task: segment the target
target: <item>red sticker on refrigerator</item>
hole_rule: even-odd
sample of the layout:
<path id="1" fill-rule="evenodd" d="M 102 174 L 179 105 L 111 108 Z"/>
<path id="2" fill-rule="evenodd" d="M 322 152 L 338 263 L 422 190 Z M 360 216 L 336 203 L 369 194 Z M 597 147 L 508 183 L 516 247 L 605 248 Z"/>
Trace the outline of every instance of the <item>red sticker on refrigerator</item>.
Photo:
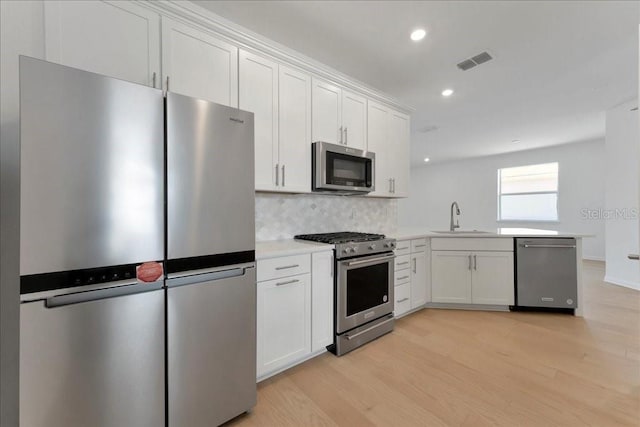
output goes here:
<path id="1" fill-rule="evenodd" d="M 143 282 L 154 282 L 160 278 L 163 274 L 163 267 L 162 263 L 156 262 L 146 262 L 136 267 L 136 276 L 138 281 Z"/>

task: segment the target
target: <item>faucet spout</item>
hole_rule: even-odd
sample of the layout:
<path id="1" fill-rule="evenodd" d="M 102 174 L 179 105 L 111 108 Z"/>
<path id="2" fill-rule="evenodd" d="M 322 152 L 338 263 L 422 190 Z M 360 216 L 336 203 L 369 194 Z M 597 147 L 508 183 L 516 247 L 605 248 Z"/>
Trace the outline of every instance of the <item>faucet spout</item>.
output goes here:
<path id="1" fill-rule="evenodd" d="M 451 232 L 455 231 L 456 228 L 460 228 L 459 221 L 459 219 L 454 222 L 454 206 L 455 208 L 455 214 L 459 216 L 461 212 L 458 205 L 457 201 L 454 201 L 451 206 L 450 225 L 450 230 Z"/>

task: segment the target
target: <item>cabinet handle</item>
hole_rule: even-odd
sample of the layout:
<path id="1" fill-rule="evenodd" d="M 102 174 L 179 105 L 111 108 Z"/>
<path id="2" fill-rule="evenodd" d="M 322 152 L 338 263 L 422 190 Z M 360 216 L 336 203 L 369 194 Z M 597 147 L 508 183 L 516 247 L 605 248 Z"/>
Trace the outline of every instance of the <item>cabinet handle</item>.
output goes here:
<path id="1" fill-rule="evenodd" d="M 342 125 L 339 129 L 339 135 L 340 133 L 339 142 L 341 144 L 343 144 L 343 129 Z"/>
<path id="2" fill-rule="evenodd" d="M 474 270 L 477 270 L 477 255 L 473 255 L 474 263 Z"/>
<path id="3" fill-rule="evenodd" d="M 389 178 L 389 193 L 392 193 L 393 192 L 392 187 L 392 180 L 393 179 Z"/>
<path id="4" fill-rule="evenodd" d="M 406 297 L 400 300 L 397 300 L 397 303 L 401 303 L 410 299 Z"/>
<path id="5" fill-rule="evenodd" d="M 300 281 L 298 279 L 294 279 L 292 280 L 287 281 L 283 282 L 280 282 L 276 283 L 276 286 L 280 286 L 295 283 Z"/>
<path id="6" fill-rule="evenodd" d="M 167 76 L 166 79 L 166 92 L 169 92 L 169 76 Z"/>
<path id="7" fill-rule="evenodd" d="M 279 164 L 276 164 L 275 167 L 275 185 L 278 186 L 279 186 Z"/>
<path id="8" fill-rule="evenodd" d="M 468 259 L 469 263 L 468 266 L 468 270 L 471 270 L 472 268 L 472 255 L 468 255 Z"/>
<path id="9" fill-rule="evenodd" d="M 402 277 L 398 277 L 398 280 L 402 280 L 407 279 L 410 277 L 408 276 L 404 276 Z"/>
<path id="10" fill-rule="evenodd" d="M 424 245 L 415 245 L 416 248 L 426 247 L 426 244 L 422 244 Z"/>
<path id="11" fill-rule="evenodd" d="M 293 268 L 299 267 L 299 264 L 295 264 L 295 265 L 282 266 L 274 268 L 277 270 L 281 270 Z"/>
<path id="12" fill-rule="evenodd" d="M 394 195 L 396 191 L 396 185 L 395 178 L 393 178 L 393 191 Z"/>
<path id="13" fill-rule="evenodd" d="M 152 87 L 155 88 L 156 88 L 156 72 L 153 72 L 152 79 Z"/>
<path id="14" fill-rule="evenodd" d="M 629 254 L 628 257 L 629 260 L 640 260 L 640 255 L 636 254 Z"/>
<path id="15" fill-rule="evenodd" d="M 401 262 L 399 263 L 395 264 L 397 265 L 405 265 L 409 263 L 407 262 Z"/>
<path id="16" fill-rule="evenodd" d="M 285 184 L 285 165 L 284 165 L 281 167 L 282 171 L 282 185 L 284 188 Z"/>
<path id="17" fill-rule="evenodd" d="M 344 129 L 345 140 L 344 138 L 344 144 L 347 145 L 348 143 L 348 129 L 346 126 Z"/>
<path id="18" fill-rule="evenodd" d="M 413 273 L 416 274 L 417 272 L 417 258 L 413 258 Z"/>

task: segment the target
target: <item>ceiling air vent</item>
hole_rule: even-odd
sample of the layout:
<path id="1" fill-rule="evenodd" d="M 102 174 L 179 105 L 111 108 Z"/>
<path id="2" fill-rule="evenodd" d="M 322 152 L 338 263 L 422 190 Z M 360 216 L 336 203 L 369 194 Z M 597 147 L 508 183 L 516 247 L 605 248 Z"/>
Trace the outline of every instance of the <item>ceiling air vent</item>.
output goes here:
<path id="1" fill-rule="evenodd" d="M 487 62 L 494 58 L 486 51 L 481 53 L 463 61 L 457 64 L 457 67 L 462 70 L 465 71 L 483 63 Z"/>

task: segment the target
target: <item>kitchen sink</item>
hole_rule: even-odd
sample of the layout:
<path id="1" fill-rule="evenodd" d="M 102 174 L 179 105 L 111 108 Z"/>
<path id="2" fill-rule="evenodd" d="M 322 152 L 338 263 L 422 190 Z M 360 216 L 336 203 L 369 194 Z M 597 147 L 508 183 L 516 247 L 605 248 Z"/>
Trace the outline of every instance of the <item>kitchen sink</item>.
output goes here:
<path id="1" fill-rule="evenodd" d="M 432 231 L 433 233 L 446 234 L 490 234 L 492 233 L 488 231 L 470 230 L 459 230 L 455 231 L 446 230 L 442 231 Z"/>

